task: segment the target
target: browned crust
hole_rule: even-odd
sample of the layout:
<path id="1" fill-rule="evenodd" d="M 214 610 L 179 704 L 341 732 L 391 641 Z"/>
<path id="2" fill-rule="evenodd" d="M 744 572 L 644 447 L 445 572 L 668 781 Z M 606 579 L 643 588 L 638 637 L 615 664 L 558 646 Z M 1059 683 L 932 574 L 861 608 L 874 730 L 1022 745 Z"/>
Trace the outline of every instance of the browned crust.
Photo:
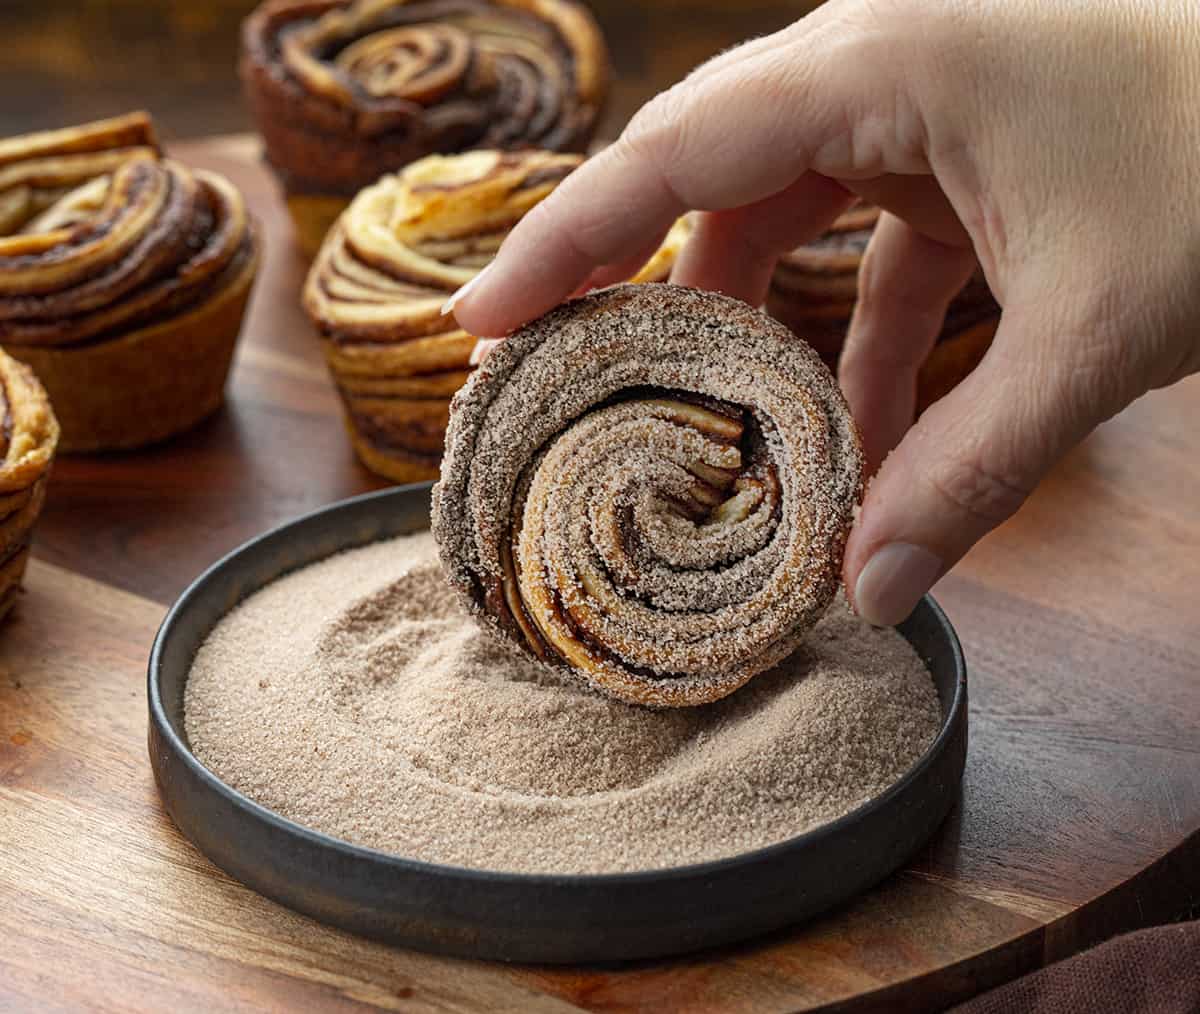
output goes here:
<path id="1" fill-rule="evenodd" d="M 113 169 L 130 158 L 141 156 L 157 157 L 161 154 L 157 138 L 148 116 L 141 111 L 122 116 L 71 127 L 20 135 L 0 140 L 0 236 L 13 233 L 71 189 Z"/>
<path id="2" fill-rule="evenodd" d="M 0 519 L 0 560 L 4 560 L 24 546 L 28 545 L 32 531 L 44 505 L 46 480 L 43 476 L 28 489 L 21 507 Z"/>
<path id="3" fill-rule="evenodd" d="M 348 414 L 345 418 L 345 425 L 352 446 L 361 463 L 372 472 L 395 483 L 407 483 L 434 480 L 439 476 L 441 454 L 423 455 L 409 452 L 393 445 L 382 447 L 365 436 L 358 430 L 353 419 Z"/>
<path id="4" fill-rule="evenodd" d="M 36 524 L 44 502 L 47 481 L 59 440 L 59 427 L 44 388 L 28 367 L 0 351 L 0 413 L 3 417 L 3 459 L 0 463 L 0 618 L 6 615 L 17 600 Z"/>
<path id="5" fill-rule="evenodd" d="M 0 167 L 6 167 L 21 162 L 52 157 L 67 157 L 141 148 L 160 149 L 150 116 L 145 111 L 134 111 L 127 114 L 74 126 L 22 135 L 0 140 Z"/>
<path id="6" fill-rule="evenodd" d="M 32 370 L 0 350 L 0 395 L 3 411 L 4 455 L 0 465 L 0 501 L 6 514 L 22 508 L 29 493 L 47 475 L 59 443 L 60 428 L 45 389 Z"/>
<path id="7" fill-rule="evenodd" d="M 116 339 L 75 347 L 11 346 L 9 352 L 32 367 L 43 381 L 62 424 L 61 450 L 71 452 L 134 448 L 163 440 L 198 423 L 222 404 L 225 381 L 259 262 L 259 241 L 253 229 L 242 254 L 229 268 L 222 282 L 204 301 L 179 316 L 134 330 Z"/>
<path id="8" fill-rule="evenodd" d="M 1 141 L 0 198 L 9 214 L 0 236 L 0 341 L 12 356 L 33 366 L 58 410 L 62 450 L 100 450 L 141 446 L 185 429 L 217 407 L 259 258 L 260 240 L 239 192 L 224 177 L 161 158 L 149 119 L 141 113 L 92 124 Z"/>
<path id="9" fill-rule="evenodd" d="M 0 563 L 0 620 L 7 618 L 19 600 L 23 585 L 23 581 L 29 557 L 30 551 L 27 546 Z"/>
<path id="10" fill-rule="evenodd" d="M 248 217 L 241 197 L 224 178 L 211 173 L 190 171 L 176 163 L 143 155 L 128 159 L 113 171 L 66 195 L 45 213 L 66 220 L 64 225 L 42 218 L 34 233 L 0 237 L 0 340 L 7 346 L 74 346 L 116 338 L 136 327 L 178 315 L 227 284 L 231 268 L 248 253 Z"/>
<path id="11" fill-rule="evenodd" d="M 858 276 L 864 251 L 879 217 L 879 208 L 859 204 L 842 215 L 822 238 L 781 257 L 774 273 L 766 300 L 766 311 L 815 348 L 832 371 L 836 369 L 858 296 Z M 980 271 L 975 273 L 950 305 L 934 351 L 921 373 L 918 396 L 918 412 L 948 392 L 980 361 L 998 324 L 1000 309 Z"/>
<path id="12" fill-rule="evenodd" d="M 587 9 L 572 0 L 469 0 L 481 10 L 503 11 L 519 22 L 536 23 L 550 34 L 573 83 L 569 95 L 538 94 L 537 102 L 559 102 L 560 110 L 555 122 L 523 124 L 506 110 L 505 85 L 487 80 L 488 74 L 474 70 L 448 93 L 428 97 L 426 107 L 415 101 L 395 104 L 389 118 L 379 113 L 380 100 L 369 95 L 324 59 L 322 68 L 346 95 L 322 94 L 314 82 L 300 79 L 280 52 L 282 41 L 297 30 L 306 31 L 321 16 L 341 12 L 350 20 L 366 7 L 338 0 L 267 0 L 249 16 L 243 26 L 240 70 L 250 107 L 263 138 L 268 158 L 289 194 L 349 197 L 382 175 L 432 153 L 449 153 L 478 147 L 541 148 L 560 151 L 584 151 L 590 141 L 607 92 L 607 52 L 599 30 Z M 438 10 L 433 0 L 394 0 L 395 17 L 404 18 L 404 8 Z M 314 223 L 309 219 L 302 228 L 301 240 L 311 247 Z"/>

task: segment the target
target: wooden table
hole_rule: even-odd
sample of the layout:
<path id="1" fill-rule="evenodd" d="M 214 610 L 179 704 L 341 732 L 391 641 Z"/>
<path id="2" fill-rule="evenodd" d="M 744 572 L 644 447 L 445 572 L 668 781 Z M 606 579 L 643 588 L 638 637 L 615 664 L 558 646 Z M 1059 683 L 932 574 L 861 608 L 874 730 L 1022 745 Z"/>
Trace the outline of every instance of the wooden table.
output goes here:
<path id="1" fill-rule="evenodd" d="M 1200 380 L 1149 396 L 1108 424 L 1067 458 L 1015 519 L 978 548 L 938 590 L 960 632 L 972 672 L 971 751 L 961 806 L 912 865 L 866 896 L 817 922 L 728 950 L 621 968 L 508 967 L 426 956 L 360 940 L 282 909 L 226 878 L 178 835 L 159 807 L 146 755 L 145 661 L 165 606 L 208 562 L 269 525 L 378 484 L 353 461 L 312 332 L 296 304 L 304 266 L 290 247 L 283 209 L 249 139 L 228 138 L 177 146 L 176 155 L 232 176 L 266 225 L 269 247 L 224 411 L 190 435 L 141 454 L 63 460 L 57 465 L 24 597 L 0 644 L 0 1009 L 251 1010 L 275 1009 L 789 1011 L 832 1005 L 845 1010 L 935 1009 L 1122 930 L 1177 917 L 1200 895 Z"/>

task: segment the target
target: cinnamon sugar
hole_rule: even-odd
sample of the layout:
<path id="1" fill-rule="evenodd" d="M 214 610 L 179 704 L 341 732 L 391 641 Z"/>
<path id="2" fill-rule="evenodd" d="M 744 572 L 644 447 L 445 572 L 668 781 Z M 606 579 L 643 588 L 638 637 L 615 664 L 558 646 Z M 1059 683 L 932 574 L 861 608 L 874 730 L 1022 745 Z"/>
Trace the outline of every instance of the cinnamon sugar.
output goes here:
<path id="1" fill-rule="evenodd" d="M 483 630 L 469 618 L 441 574 L 432 538 L 425 533 L 352 550 L 288 575 L 251 597 L 220 622 L 198 653 L 186 689 L 186 730 L 196 756 L 233 787 L 291 820 L 351 842 L 430 862 L 494 870 L 549 873 L 597 873 L 662 868 L 725 857 L 778 842 L 842 815 L 888 787 L 917 761 L 936 735 L 940 712 L 931 677 L 909 645 L 894 631 L 870 629 L 836 604 L 791 657 L 732 696 L 708 706 L 667 712 L 632 707 L 593 693 Z"/>

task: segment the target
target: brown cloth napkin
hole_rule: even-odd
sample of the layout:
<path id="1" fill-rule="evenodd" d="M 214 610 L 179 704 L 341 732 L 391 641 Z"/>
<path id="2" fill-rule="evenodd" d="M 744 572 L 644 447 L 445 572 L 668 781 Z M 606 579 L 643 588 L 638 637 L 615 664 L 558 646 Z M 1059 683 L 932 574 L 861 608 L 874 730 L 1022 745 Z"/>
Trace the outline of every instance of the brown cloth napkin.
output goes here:
<path id="1" fill-rule="evenodd" d="M 951 1010 L 953 1014 L 1074 1014 L 1081 1012 L 1112 1012 L 1116 1014 L 1198 1014 L 1200 1010 L 1200 922 L 1192 922 L 1133 932 L 993 990 Z"/>

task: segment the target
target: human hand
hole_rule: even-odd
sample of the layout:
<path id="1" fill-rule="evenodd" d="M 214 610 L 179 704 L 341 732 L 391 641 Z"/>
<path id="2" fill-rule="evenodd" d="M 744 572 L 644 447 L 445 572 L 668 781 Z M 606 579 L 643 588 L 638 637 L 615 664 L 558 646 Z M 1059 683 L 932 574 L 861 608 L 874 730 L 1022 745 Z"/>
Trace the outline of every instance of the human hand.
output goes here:
<path id="1" fill-rule="evenodd" d="M 458 322 L 477 335 L 502 335 L 584 287 L 612 283 L 632 273 L 678 215 L 692 208 L 705 212 L 672 277 L 677 283 L 715 289 L 760 306 L 777 256 L 821 233 L 858 193 L 885 208 L 861 269 L 858 303 L 843 355 L 839 379 L 862 429 L 869 462 L 878 468 L 845 554 L 844 580 L 857 610 L 875 624 L 895 624 L 978 539 L 1013 514 L 1052 464 L 1091 429 L 1145 392 L 1200 370 L 1200 53 L 1200 6 L 1190 0 L 834 0 L 786 30 L 722 54 L 643 108 L 617 142 L 575 172 L 511 234 L 493 264 L 452 301 Z M 996 339 L 980 367 L 912 424 L 916 372 L 932 346 L 948 303 L 979 262 L 1004 312 Z"/>

